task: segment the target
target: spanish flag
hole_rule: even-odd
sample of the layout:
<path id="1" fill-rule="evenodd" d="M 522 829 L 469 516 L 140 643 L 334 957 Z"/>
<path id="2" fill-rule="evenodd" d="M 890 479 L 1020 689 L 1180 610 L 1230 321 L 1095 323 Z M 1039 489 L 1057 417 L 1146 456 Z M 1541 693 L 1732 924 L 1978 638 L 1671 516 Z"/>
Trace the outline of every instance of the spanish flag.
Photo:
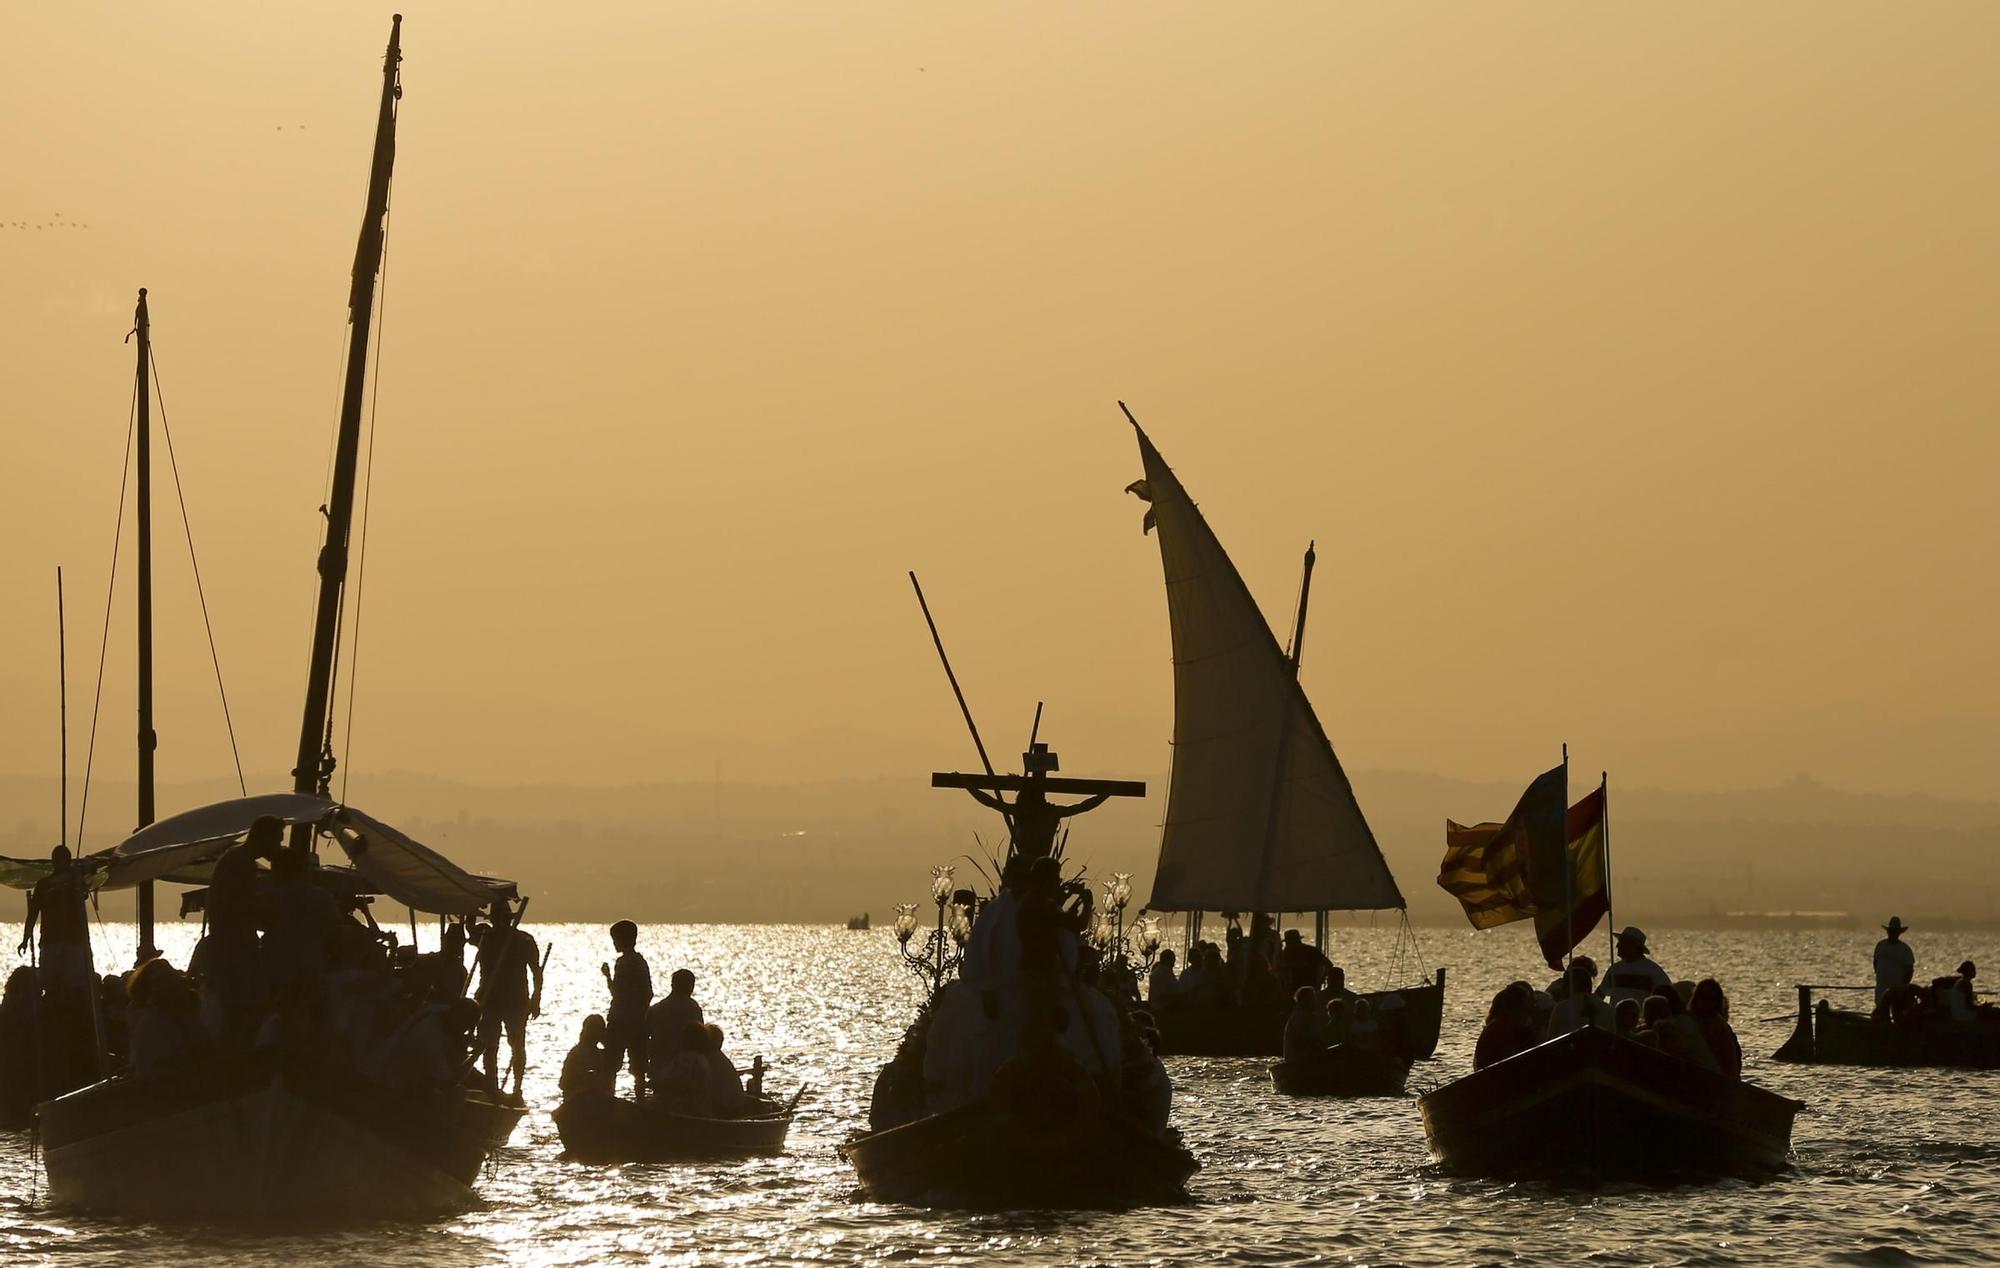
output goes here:
<path id="1" fill-rule="evenodd" d="M 1439 886 L 1458 899 L 1476 930 L 1534 917 L 1538 938 L 1550 967 L 1560 969 L 1563 956 L 1593 930 L 1608 906 L 1604 847 L 1605 789 L 1601 787 L 1566 812 L 1567 767 L 1558 765 L 1532 782 L 1505 823 L 1467 826 L 1446 822 L 1447 847 L 1438 879 Z"/>

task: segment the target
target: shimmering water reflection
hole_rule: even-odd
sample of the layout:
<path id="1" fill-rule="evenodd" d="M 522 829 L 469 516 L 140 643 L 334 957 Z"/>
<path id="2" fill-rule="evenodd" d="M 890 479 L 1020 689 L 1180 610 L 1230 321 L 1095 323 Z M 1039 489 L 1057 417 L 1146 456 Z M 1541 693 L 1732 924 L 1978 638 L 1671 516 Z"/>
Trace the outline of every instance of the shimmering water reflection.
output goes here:
<path id="1" fill-rule="evenodd" d="M 741 1064 L 760 1052 L 774 1063 L 773 1092 L 811 1085 L 786 1157 L 723 1164 L 593 1167 L 564 1163 L 550 1117 L 557 1066 L 583 1015 L 604 1003 L 598 967 L 611 953 L 602 926 L 530 926 L 552 951 L 544 1016 L 531 1033 L 530 1115 L 483 1183 L 484 1208 L 445 1221 L 312 1233 L 147 1227 L 50 1211 L 42 1201 L 39 1166 L 23 1136 L 0 1137 L 0 1255 L 6 1262 L 231 1264 L 362 1263 L 397 1265 L 671 1263 L 1025 1262 L 1286 1264 L 1303 1262 L 1700 1264 L 1830 1262 L 1877 1265 L 2000 1261 L 2000 1073 L 1817 1070 L 1770 1063 L 1790 1024 L 1757 1020 L 1790 1012 L 1793 981 L 1856 981 L 1873 942 L 1866 935 L 1654 933 L 1655 953 L 1677 977 L 1718 973 L 1729 987 L 1752 1078 L 1812 1104 L 1795 1129 L 1796 1171 L 1769 1184 L 1588 1191 L 1443 1179 L 1430 1169 L 1415 1108 L 1409 1101 L 1301 1102 L 1275 1096 L 1259 1061 L 1175 1059 L 1176 1118 L 1202 1162 L 1189 1205 L 1131 1212 L 962 1215 L 874 1205 L 861 1199 L 835 1145 L 865 1119 L 868 1090 L 918 1001 L 916 981 L 900 968 L 888 933 L 770 926 L 652 926 L 640 939 L 658 982 L 683 965 L 701 976 L 698 993 Z M 1543 978 L 1529 938 L 1515 928 L 1476 938 L 1459 931 L 1427 933 L 1425 951 L 1452 971 L 1440 1058 L 1417 1068 L 1412 1084 L 1433 1085 L 1465 1072 L 1483 1004 L 1510 977 Z M 1377 985 L 1393 954 L 1386 931 L 1341 934 L 1334 952 L 1357 985 Z M 2000 960 L 2000 934 L 1915 936 L 1923 964 Z M 134 933 L 113 924 L 98 936 L 102 960 L 128 964 Z M 160 940 L 181 964 L 197 930 L 175 923 Z"/>

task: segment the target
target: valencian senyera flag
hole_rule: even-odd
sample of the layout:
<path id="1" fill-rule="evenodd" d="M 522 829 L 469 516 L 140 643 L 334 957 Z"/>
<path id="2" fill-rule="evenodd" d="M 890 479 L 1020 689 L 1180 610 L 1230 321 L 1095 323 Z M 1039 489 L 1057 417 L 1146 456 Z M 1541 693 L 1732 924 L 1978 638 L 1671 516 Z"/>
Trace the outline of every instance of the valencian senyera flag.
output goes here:
<path id="1" fill-rule="evenodd" d="M 1550 967 L 1560 969 L 1563 955 L 1590 934 L 1609 907 L 1604 844 L 1605 792 L 1603 786 L 1566 811 L 1567 766 L 1557 766 L 1531 782 L 1505 823 L 1484 823 L 1468 827 L 1446 821 L 1447 847 L 1438 879 L 1439 886 L 1458 899 L 1476 930 L 1529 918 L 1535 919 L 1538 940 Z"/>

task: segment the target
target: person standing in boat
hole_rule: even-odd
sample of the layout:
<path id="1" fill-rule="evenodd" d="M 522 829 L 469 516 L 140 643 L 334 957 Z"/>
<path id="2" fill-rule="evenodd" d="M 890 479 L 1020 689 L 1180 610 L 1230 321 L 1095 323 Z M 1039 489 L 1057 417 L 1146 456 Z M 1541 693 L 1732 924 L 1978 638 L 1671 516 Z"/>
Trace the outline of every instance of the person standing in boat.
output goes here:
<path id="1" fill-rule="evenodd" d="M 1170 1007 L 1175 1003 L 1179 985 L 1174 968 L 1176 956 L 1171 947 L 1161 951 L 1148 976 L 1147 1002 L 1155 1009 Z"/>
<path id="2" fill-rule="evenodd" d="M 1617 958 L 1605 978 L 1603 990 L 1612 1006 L 1625 999 L 1632 999 L 1641 1003 L 1659 988 L 1672 989 L 1672 980 L 1662 968 L 1649 957 L 1645 932 L 1629 925 L 1616 936 Z"/>
<path id="3" fill-rule="evenodd" d="M 610 938 L 617 953 L 615 969 L 608 965 L 600 966 L 612 997 L 605 1019 L 604 1043 L 608 1067 L 615 1083 L 616 1071 L 629 1060 L 635 1099 L 644 1099 L 648 1026 L 647 1014 L 654 997 L 649 965 L 636 948 L 637 924 L 629 920 L 620 920 L 610 927 Z"/>
<path id="4" fill-rule="evenodd" d="M 1875 1000 L 1878 1007 L 1894 989 L 1913 983 L 1916 963 L 1913 948 L 1901 939 L 1908 928 L 1901 921 L 1899 916 L 1892 916 L 1883 929 L 1886 935 L 1874 947 L 1873 964 L 1875 979 Z"/>
<path id="5" fill-rule="evenodd" d="M 1288 1063 L 1308 1062 L 1317 1058 L 1328 1045 L 1326 1019 L 1313 987 L 1301 984 L 1294 992 L 1292 1009 L 1284 1027 L 1282 1042 L 1282 1059 Z"/>
<path id="6" fill-rule="evenodd" d="M 533 1003 L 541 997 L 543 971 L 535 938 L 518 927 L 518 918 L 504 900 L 495 900 L 490 909 L 491 923 L 482 937 L 476 961 L 480 982 L 475 998 L 480 1007 L 479 1043 L 484 1071 L 499 1086 L 498 1049 L 503 1029 L 508 1040 L 514 1091 L 519 1093 L 525 1070 L 525 1030 L 528 1019 L 539 1012 Z"/>
<path id="7" fill-rule="evenodd" d="M 36 883 L 28 895 L 26 921 L 17 952 L 27 954 L 40 921 L 40 978 L 43 988 L 52 994 L 73 992 L 86 1002 L 93 982 L 87 938 L 86 881 L 84 870 L 75 865 L 70 849 L 60 844 L 51 851 L 51 873 Z"/>
<path id="8" fill-rule="evenodd" d="M 1323 989 L 1331 976 L 1333 965 L 1317 946 L 1305 944 L 1299 929 L 1289 929 L 1285 932 L 1279 960 L 1281 986 L 1288 996 L 1295 997 L 1298 987 L 1310 987 L 1317 993 Z"/>

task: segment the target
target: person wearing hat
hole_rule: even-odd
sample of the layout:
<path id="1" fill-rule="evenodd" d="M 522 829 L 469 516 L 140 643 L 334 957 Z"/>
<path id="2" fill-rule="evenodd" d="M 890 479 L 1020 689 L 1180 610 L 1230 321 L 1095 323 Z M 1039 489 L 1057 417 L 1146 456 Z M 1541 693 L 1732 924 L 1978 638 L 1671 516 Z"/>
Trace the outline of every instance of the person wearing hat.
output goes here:
<path id="1" fill-rule="evenodd" d="M 1893 916 L 1883 928 L 1886 936 L 1877 943 L 1874 950 L 1873 964 L 1876 982 L 1875 994 L 1878 1007 L 1890 992 L 1913 981 L 1915 965 L 1914 950 L 1900 938 L 1907 929 L 1898 916 Z"/>
<path id="2" fill-rule="evenodd" d="M 1300 987 L 1310 987 L 1317 995 L 1324 987 L 1333 967 L 1325 955 L 1315 946 L 1304 943 L 1300 931 L 1296 928 L 1286 930 L 1279 955 L 1279 965 L 1282 979 L 1280 985 L 1286 995 L 1293 996 Z"/>
<path id="3" fill-rule="evenodd" d="M 1629 925 L 1616 936 L 1617 957 L 1604 978 L 1604 994 L 1614 1009 L 1621 1000 L 1632 999 L 1642 1004 L 1658 987 L 1672 988 L 1672 980 L 1662 968 L 1648 956 L 1646 936 L 1642 930 Z"/>

